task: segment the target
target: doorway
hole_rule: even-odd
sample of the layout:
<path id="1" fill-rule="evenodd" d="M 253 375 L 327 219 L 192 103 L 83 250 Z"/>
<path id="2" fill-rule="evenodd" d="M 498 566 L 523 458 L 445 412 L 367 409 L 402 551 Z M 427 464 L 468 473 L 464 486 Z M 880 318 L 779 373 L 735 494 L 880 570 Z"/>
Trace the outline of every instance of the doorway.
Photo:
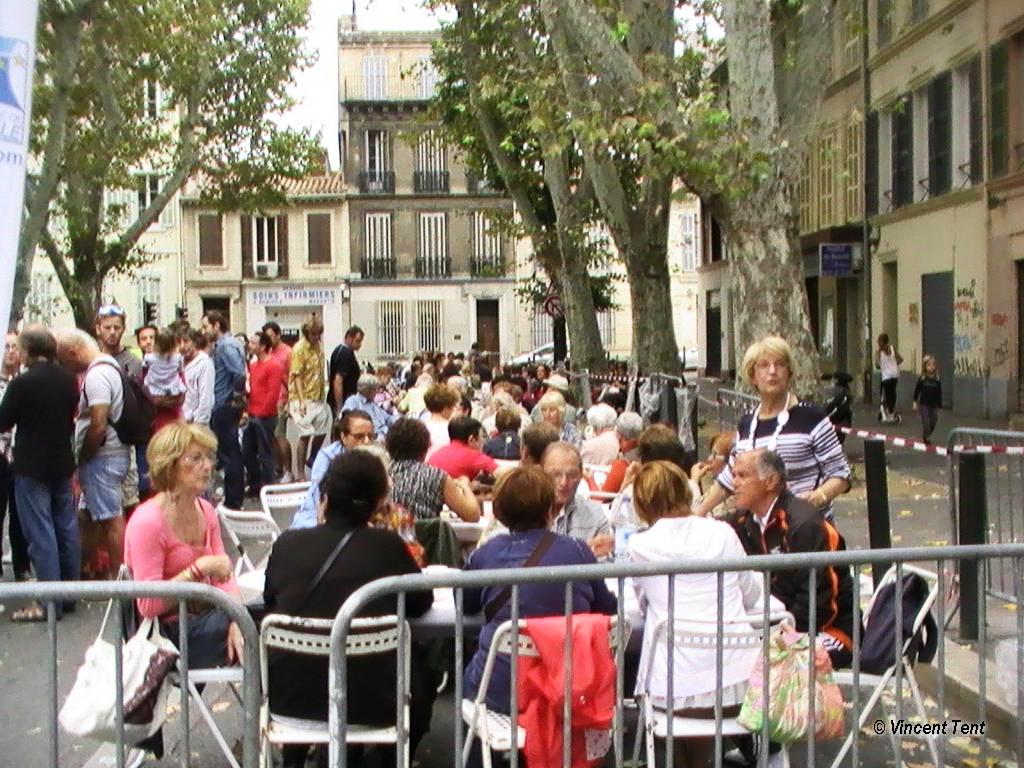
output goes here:
<path id="1" fill-rule="evenodd" d="M 499 301 L 496 299 L 476 299 L 476 339 L 481 353 L 494 356 L 496 360 L 500 357 L 500 351 Z"/>
<path id="2" fill-rule="evenodd" d="M 921 286 L 922 355 L 931 354 L 936 358 L 942 390 L 942 408 L 951 408 L 953 399 L 954 367 L 955 363 L 954 340 L 954 298 L 953 271 L 921 275 Z"/>
<path id="3" fill-rule="evenodd" d="M 720 291 L 715 290 L 707 292 L 706 317 L 705 326 L 706 330 L 705 345 L 706 354 L 705 369 L 705 377 L 720 377 L 722 365 L 722 328 L 721 295 Z"/>
<path id="4" fill-rule="evenodd" d="M 237 330 L 233 328 L 231 321 L 230 302 L 230 297 L 208 297 L 204 296 L 202 299 L 202 313 L 204 317 L 209 311 L 217 311 L 221 313 L 225 319 L 228 327 L 233 333 Z"/>

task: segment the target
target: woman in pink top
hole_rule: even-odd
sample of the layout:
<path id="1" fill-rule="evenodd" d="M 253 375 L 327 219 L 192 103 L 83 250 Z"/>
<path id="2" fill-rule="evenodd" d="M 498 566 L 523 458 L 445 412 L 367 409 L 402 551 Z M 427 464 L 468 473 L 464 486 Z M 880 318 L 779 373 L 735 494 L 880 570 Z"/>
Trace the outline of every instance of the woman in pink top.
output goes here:
<path id="1" fill-rule="evenodd" d="M 202 582 L 213 585 L 240 600 L 239 591 L 232 574 L 232 565 L 224 550 L 218 517 L 213 507 L 201 497 L 208 485 L 215 460 L 217 440 L 209 429 L 201 425 L 178 422 L 165 426 L 151 439 L 147 453 L 155 496 L 139 506 L 132 515 L 125 532 L 125 561 L 137 581 L 171 581 Z M 199 669 L 235 663 L 241 661 L 243 640 L 239 629 L 222 610 L 200 604 L 190 608 L 188 634 L 190 666 Z M 149 598 L 138 600 L 138 609 L 144 618 L 159 617 L 168 638 L 177 644 L 179 635 L 177 628 L 178 609 L 176 601 Z"/>

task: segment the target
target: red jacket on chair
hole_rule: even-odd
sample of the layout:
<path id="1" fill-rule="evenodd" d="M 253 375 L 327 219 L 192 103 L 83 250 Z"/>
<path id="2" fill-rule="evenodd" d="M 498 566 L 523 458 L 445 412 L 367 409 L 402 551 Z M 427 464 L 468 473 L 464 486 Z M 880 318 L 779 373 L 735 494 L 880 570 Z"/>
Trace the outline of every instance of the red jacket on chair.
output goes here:
<path id="1" fill-rule="evenodd" d="M 525 631 L 538 650 L 539 657 L 520 656 L 517 673 L 519 725 L 526 730 L 525 747 L 526 764 L 531 768 L 561 765 L 563 744 L 564 661 L 565 617 L 528 618 Z M 609 730 L 612 726 L 615 706 L 616 667 L 609 645 L 610 616 L 598 614 L 577 614 L 572 617 L 572 757 L 571 764 L 574 768 L 594 766 L 604 756 L 611 742 Z"/>

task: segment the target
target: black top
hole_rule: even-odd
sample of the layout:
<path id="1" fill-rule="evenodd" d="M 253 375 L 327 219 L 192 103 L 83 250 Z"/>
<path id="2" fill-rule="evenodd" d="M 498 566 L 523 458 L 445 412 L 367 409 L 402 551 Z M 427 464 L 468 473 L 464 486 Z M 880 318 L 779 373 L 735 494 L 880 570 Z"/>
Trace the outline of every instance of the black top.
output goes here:
<path id="1" fill-rule="evenodd" d="M 919 406 L 926 406 L 934 408 L 941 408 L 942 398 L 941 382 L 937 377 L 921 376 L 918 380 L 913 393 L 913 401 L 918 403 Z"/>
<path id="2" fill-rule="evenodd" d="M 340 375 L 342 379 L 342 403 L 351 396 L 357 393 L 358 389 L 357 385 L 361 370 L 354 351 L 348 345 L 343 343 L 337 346 L 332 353 L 329 366 L 327 401 L 335 411 L 342 405 L 334 402 L 333 387 L 333 382 L 336 375 Z"/>
<path id="3" fill-rule="evenodd" d="M 75 416 L 79 401 L 78 384 L 73 374 L 55 363 L 37 362 L 11 381 L 0 405 L 0 432 L 6 432 L 13 427 L 17 428 L 13 452 L 13 473 L 46 482 L 70 477 L 76 469 L 72 446 Z"/>
<path id="4" fill-rule="evenodd" d="M 311 595 L 301 604 L 308 586 L 339 541 L 351 529 L 338 524 L 327 524 L 313 528 L 286 531 L 275 541 L 266 570 L 264 600 L 268 612 L 316 618 L 334 618 L 342 604 L 358 588 L 379 578 L 419 572 L 402 539 L 393 531 L 359 528 Z M 326 721 L 328 709 L 328 658 L 295 655 L 277 652 L 270 657 L 270 696 L 272 710 L 280 715 Z M 350 658 L 348 665 L 350 700 L 358 703 L 350 711 L 350 722 L 367 725 L 393 724 L 395 717 L 395 653 Z M 408 593 L 405 614 L 410 618 L 422 616 L 434 602 L 432 592 Z M 392 596 L 370 603 L 359 617 L 396 614 L 398 601 Z"/>

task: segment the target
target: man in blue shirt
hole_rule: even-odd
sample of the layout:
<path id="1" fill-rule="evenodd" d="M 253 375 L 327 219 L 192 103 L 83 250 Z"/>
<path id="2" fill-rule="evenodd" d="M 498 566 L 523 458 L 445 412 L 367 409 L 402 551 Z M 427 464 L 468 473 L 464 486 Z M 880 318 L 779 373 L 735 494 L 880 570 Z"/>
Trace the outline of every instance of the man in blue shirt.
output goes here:
<path id="1" fill-rule="evenodd" d="M 341 414 L 358 409 L 370 415 L 376 434 L 383 438 L 394 420 L 394 416 L 386 411 L 374 401 L 380 387 L 376 374 L 365 373 L 358 378 L 357 393 L 346 399 L 342 405 Z"/>
<path id="2" fill-rule="evenodd" d="M 359 446 L 372 443 L 375 438 L 374 426 L 369 414 L 360 410 L 350 410 L 335 422 L 333 441 L 321 448 L 314 461 L 310 477 L 311 485 L 306 497 L 296 512 L 290 527 L 294 529 L 307 528 L 317 525 L 320 499 L 320 484 L 332 461 L 347 450 L 352 450 Z"/>
<path id="3" fill-rule="evenodd" d="M 203 315 L 201 327 L 211 343 L 215 371 L 214 402 L 210 425 L 218 440 L 218 466 L 224 472 L 224 505 L 231 509 L 241 509 L 244 501 L 245 484 L 243 463 L 238 431 L 241 412 L 239 395 L 244 394 L 246 377 L 245 353 L 239 341 L 230 334 L 227 320 L 221 312 L 212 309 Z"/>

